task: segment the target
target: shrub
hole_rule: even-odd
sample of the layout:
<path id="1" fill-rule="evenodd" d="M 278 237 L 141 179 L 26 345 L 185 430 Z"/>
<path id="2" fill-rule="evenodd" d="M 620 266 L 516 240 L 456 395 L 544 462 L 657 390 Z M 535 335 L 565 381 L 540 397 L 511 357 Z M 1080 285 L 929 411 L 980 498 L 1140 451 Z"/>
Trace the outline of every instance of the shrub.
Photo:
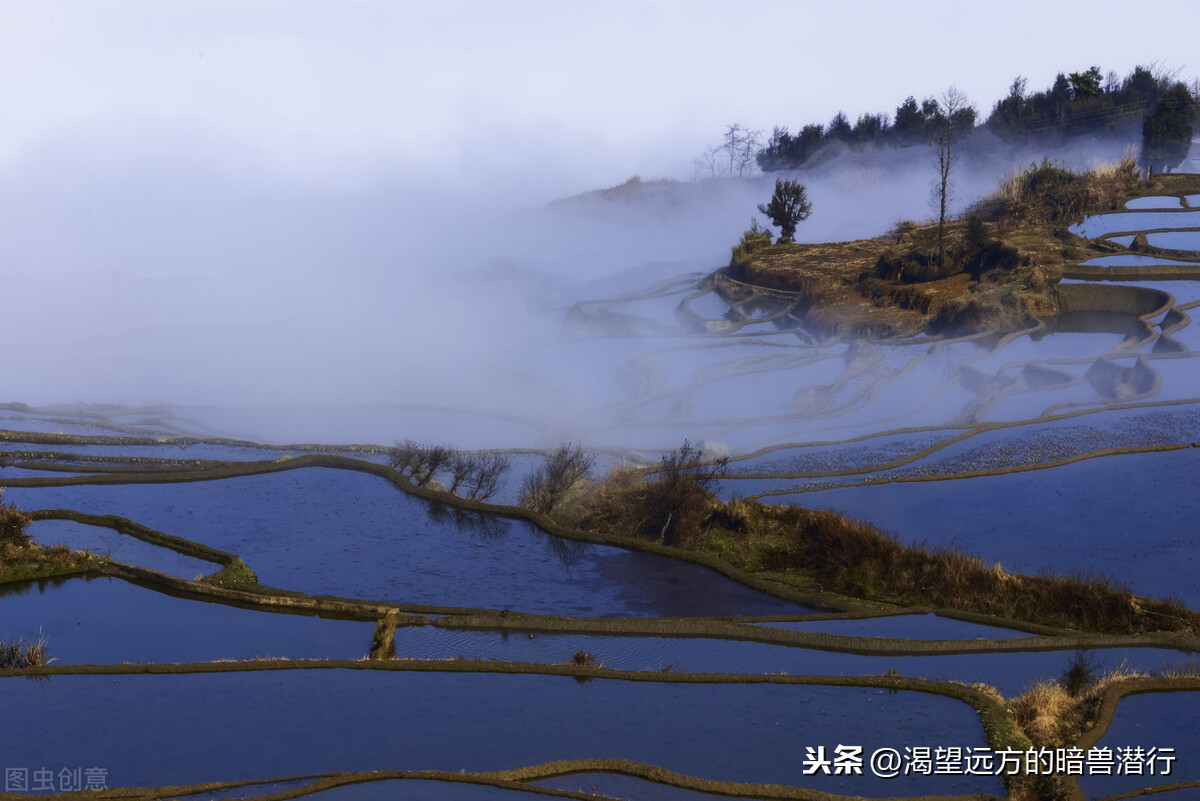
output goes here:
<path id="1" fill-rule="evenodd" d="M 771 232 L 759 226 L 757 219 L 752 219 L 750 228 L 744 232 L 738 244 L 732 248 L 732 254 L 730 266 L 736 270 L 742 270 L 748 265 L 752 252 L 771 244 Z"/>
<path id="2" fill-rule="evenodd" d="M 0 504 L 0 544 L 8 544 L 20 547 L 29 547 L 33 543 L 26 532 L 28 526 L 32 519 L 29 515 L 21 511 L 13 504 Z"/>
<path id="3" fill-rule="evenodd" d="M 1006 271 L 1010 271 L 1019 265 L 1021 261 L 1020 253 L 1014 248 L 999 241 L 993 241 L 980 248 L 971 258 L 967 264 L 966 269 L 968 273 L 977 278 L 983 274 L 998 269 Z"/>
<path id="4" fill-rule="evenodd" d="M 581 525 L 592 530 L 604 530 L 678 546 L 691 546 L 706 527 L 712 503 L 712 490 L 728 468 L 728 457 L 706 461 L 701 451 L 685 440 L 681 447 L 665 454 L 654 472 L 656 479 L 643 482 L 638 474 L 628 471 L 614 473 L 585 502 L 580 514 Z"/>
<path id="5" fill-rule="evenodd" d="M 587 477 L 595 462 L 594 455 L 585 453 L 580 445 L 565 443 L 547 456 L 545 463 L 526 476 L 522 484 L 522 506 L 529 508 L 540 514 L 548 514 L 558 506 L 572 489 Z"/>
<path id="6" fill-rule="evenodd" d="M 1080 220 L 1089 215 L 1115 208 L 1120 198 L 1131 191 L 1139 181 L 1136 164 L 1131 156 L 1115 164 L 1080 173 L 1052 163 L 1048 158 L 1006 179 L 998 191 L 980 201 L 974 209 L 977 213 L 999 221 L 1031 221 L 1044 224 Z"/>
<path id="7" fill-rule="evenodd" d="M 776 179 L 774 194 L 767 205 L 759 204 L 758 211 L 771 219 L 773 224 L 781 229 L 777 244 L 792 243 L 797 225 L 811 215 L 812 205 L 807 199 L 805 186 L 794 179 Z"/>
<path id="8" fill-rule="evenodd" d="M 47 640 L 43 634 L 37 641 L 31 642 L 18 641 L 11 643 L 0 642 L 0 669 L 23 669 L 44 666 L 54 661 L 49 655 Z"/>
<path id="9" fill-rule="evenodd" d="M 978 251 L 985 247 L 989 241 L 986 225 L 982 217 L 978 214 L 972 214 L 968 217 L 966 227 L 965 238 L 967 247 L 971 250 Z"/>
<path id="10" fill-rule="evenodd" d="M 1061 676 L 1060 682 L 1066 691 L 1073 697 L 1078 697 L 1096 683 L 1098 679 L 1097 663 L 1086 650 L 1078 650 Z"/>

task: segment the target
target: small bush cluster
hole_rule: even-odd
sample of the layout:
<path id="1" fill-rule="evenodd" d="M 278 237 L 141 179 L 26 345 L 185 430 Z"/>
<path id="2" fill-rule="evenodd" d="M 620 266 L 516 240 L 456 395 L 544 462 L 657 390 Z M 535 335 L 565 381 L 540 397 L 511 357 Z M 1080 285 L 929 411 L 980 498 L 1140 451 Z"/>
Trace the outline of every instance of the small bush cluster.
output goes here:
<path id="1" fill-rule="evenodd" d="M 581 445 L 565 443 L 547 455 L 545 462 L 524 478 L 521 489 L 521 505 L 540 514 L 548 514 L 560 505 L 574 489 L 586 480 L 595 462 L 595 456 L 584 452 Z"/>
<path id="2" fill-rule="evenodd" d="M 1097 664 L 1087 651 L 1081 650 L 1077 651 L 1060 678 L 1060 683 L 1070 696 L 1079 697 L 1095 685 L 1098 679 Z"/>
<path id="3" fill-rule="evenodd" d="M 390 463 L 393 468 L 410 478 L 417 486 L 424 487 L 430 485 L 440 472 L 447 481 L 447 491 L 475 500 L 487 500 L 501 488 L 504 476 L 509 472 L 511 466 L 507 457 L 497 453 L 479 454 L 465 453 L 443 445 L 428 445 L 406 440 L 394 447 L 391 452 Z"/>
<path id="4" fill-rule="evenodd" d="M 419 486 L 425 486 L 435 479 L 436 473 L 447 466 L 456 452 L 451 448 L 443 445 L 429 445 L 415 442 L 411 440 L 404 440 L 392 449 L 389 462 L 393 468 L 407 476 Z"/>
<path id="5" fill-rule="evenodd" d="M 739 243 L 731 248 L 732 253 L 730 267 L 737 271 L 743 271 L 748 264 L 752 253 L 766 246 L 771 245 L 772 236 L 769 230 L 759 226 L 757 219 L 752 219 L 750 228 L 744 232 Z"/>
<path id="6" fill-rule="evenodd" d="M 993 220 L 1005 223 L 1027 221 L 1048 224 L 1080 220 L 1089 215 L 1117 208 L 1119 200 L 1133 190 L 1140 181 L 1134 159 L 1128 156 L 1117 164 L 1080 173 L 1055 164 L 1047 159 L 1007 178 L 997 192 L 981 200 L 975 208 L 979 213 Z"/>
<path id="7" fill-rule="evenodd" d="M 580 523 L 584 528 L 653 540 L 668 545 L 688 547 L 694 545 L 707 526 L 714 501 L 712 490 L 728 468 L 728 457 L 705 459 L 703 453 L 686 440 L 681 447 L 664 454 L 650 481 L 643 481 L 640 473 L 629 471 L 615 472 L 585 500 L 580 511 Z"/>
<path id="8" fill-rule="evenodd" d="M 895 228 L 896 243 L 882 254 L 871 271 L 860 278 L 860 283 L 868 282 L 873 278 L 879 281 L 909 284 L 933 281 L 966 271 L 977 279 L 983 274 L 998 270 L 1011 271 L 1021 263 L 1021 256 L 1016 249 L 994 238 L 985 220 L 978 214 L 973 214 L 964 221 L 949 223 L 946 231 L 947 243 L 944 260 L 939 261 L 936 232 L 934 227 L 921 228 L 914 223 L 902 223 Z M 877 283 L 871 282 L 867 289 L 878 289 Z"/>
<path id="9" fill-rule="evenodd" d="M 45 666 L 54 660 L 49 655 L 46 638 L 42 636 L 37 641 L 31 642 L 18 641 L 10 643 L 0 642 L 0 669 L 22 669 Z"/>
<path id="10" fill-rule="evenodd" d="M 998 565 L 989 566 L 980 558 L 955 549 L 928 550 L 919 546 L 906 546 L 870 525 L 827 512 L 788 508 L 775 513 L 795 518 L 796 534 L 802 538 L 801 565 L 816 570 L 827 588 L 864 597 L 973 610 L 1008 618 L 1031 620 L 1101 632 L 1132 633 L 1160 630 L 1194 632 L 1200 629 L 1200 616 L 1175 600 L 1139 600 L 1129 588 L 1103 576 L 1060 575 L 1044 572 L 1034 577 L 1009 574 Z"/>
<path id="11" fill-rule="evenodd" d="M 26 532 L 26 530 L 32 519 L 29 515 L 19 510 L 12 504 L 5 505 L 0 502 L 0 544 L 6 544 L 21 547 L 29 547 L 33 543 Z"/>

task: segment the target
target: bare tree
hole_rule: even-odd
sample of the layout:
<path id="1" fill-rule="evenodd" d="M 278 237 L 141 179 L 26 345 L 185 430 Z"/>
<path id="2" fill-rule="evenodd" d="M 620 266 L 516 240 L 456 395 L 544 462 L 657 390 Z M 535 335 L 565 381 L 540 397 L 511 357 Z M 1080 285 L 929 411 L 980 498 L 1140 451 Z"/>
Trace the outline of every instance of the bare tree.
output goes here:
<path id="1" fill-rule="evenodd" d="M 454 449 L 441 445 L 424 445 L 408 439 L 394 447 L 391 451 L 390 463 L 393 468 L 415 481 L 418 486 L 424 486 L 434 479 L 436 472 L 451 465 L 457 455 Z"/>
<path id="2" fill-rule="evenodd" d="M 728 174 L 732 176 L 734 171 L 736 161 L 740 155 L 745 137 L 745 131 L 738 122 L 733 124 L 727 125 L 723 144 L 720 148 L 729 154 L 729 169 Z"/>
<path id="3" fill-rule="evenodd" d="M 456 494 L 459 487 L 466 483 L 477 468 L 476 459 L 472 454 L 456 453 L 450 463 L 450 481 L 449 492 Z"/>
<path id="4" fill-rule="evenodd" d="M 938 176 L 933 185 L 933 201 L 939 211 L 938 236 L 938 267 L 944 266 L 945 245 L 944 240 L 944 231 L 947 208 L 952 199 L 953 188 L 950 180 L 954 162 L 953 146 L 959 134 L 956 125 L 970 105 L 965 94 L 956 87 L 950 86 L 937 101 L 937 117 L 932 142 L 935 152 L 935 160 Z"/>
<path id="5" fill-rule="evenodd" d="M 487 500 L 500 488 L 503 477 L 510 469 L 509 460 L 501 454 L 493 453 L 477 455 L 457 452 L 452 455 L 449 465 L 450 481 L 449 492 L 457 494 L 460 487 L 464 490 L 464 497 L 477 500 Z"/>
<path id="6" fill-rule="evenodd" d="M 482 454 L 475 459 L 474 469 L 469 475 L 465 484 L 469 498 L 479 500 L 486 500 L 499 490 L 503 478 L 509 471 L 511 466 L 509 460 L 501 454 L 496 453 Z"/>
<path id="7" fill-rule="evenodd" d="M 522 505 L 541 514 L 548 514 L 558 505 L 572 488 L 587 476 L 596 461 L 594 455 L 585 453 L 580 445 L 566 443 L 548 455 L 544 464 L 525 477 L 522 486 Z"/>
<path id="8" fill-rule="evenodd" d="M 745 130 L 741 143 L 738 158 L 738 175 L 752 175 L 757 153 L 761 146 L 763 130 Z"/>

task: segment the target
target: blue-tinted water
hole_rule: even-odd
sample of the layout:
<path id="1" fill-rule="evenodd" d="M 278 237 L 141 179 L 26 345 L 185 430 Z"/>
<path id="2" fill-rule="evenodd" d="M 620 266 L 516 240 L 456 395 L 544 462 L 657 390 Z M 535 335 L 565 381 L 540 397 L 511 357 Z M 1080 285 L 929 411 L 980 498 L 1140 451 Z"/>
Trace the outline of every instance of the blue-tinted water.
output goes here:
<path id="1" fill-rule="evenodd" d="M 463 782 L 423 780 L 380 780 L 342 786 L 302 797 L 307 801 L 490 801 L 536 801 L 545 797 L 531 792 Z"/>
<path id="2" fill-rule="evenodd" d="M 1200 606 L 1200 559 L 1194 545 L 1195 522 L 1200 512 L 1200 449 L 1192 448 L 1177 451 L 1096 458 L 1052 469 L 950 481 L 913 482 L 820 491 L 782 499 L 819 508 L 832 508 L 855 518 L 868 520 L 908 542 L 925 541 L 932 545 L 957 545 L 990 561 L 1000 561 L 1007 570 L 1032 574 L 1043 568 L 1101 573 L 1129 583 L 1135 593 L 1151 596 L 1178 596 L 1193 608 Z"/>
<path id="3" fill-rule="evenodd" d="M 808 746 L 860 745 L 868 755 L 878 748 L 923 745 L 984 746 L 982 728 L 970 706 L 941 696 L 854 688 L 771 685 L 696 685 L 597 680 L 580 683 L 568 677 L 483 674 L 439 674 L 340 669 L 155 676 L 57 676 L 41 683 L 21 678 L 0 679 L 0 708 L 23 725 L 0 730 L 0 750 L 9 766 L 97 766 L 106 768 L 109 786 L 147 786 L 287 776 L 329 771 L 389 769 L 498 770 L 563 759 L 602 757 L 624 758 L 655 764 L 680 773 L 721 780 L 794 784 L 874 796 L 925 793 L 1001 792 L 996 778 L 967 776 L 875 778 L 871 776 L 803 776 L 802 758 Z"/>
<path id="4" fill-rule="evenodd" d="M 905 638 L 912 639 L 1005 639 L 1032 636 L 1025 632 L 963 621 L 930 613 L 921 615 L 898 615 L 873 618 L 775 622 L 758 624 L 800 631 L 818 632 L 848 636 Z"/>
<path id="5" fill-rule="evenodd" d="M 1169 231 L 1147 234 L 1147 241 L 1152 246 L 1175 250 L 1196 251 L 1200 250 L 1200 231 Z M 1200 214 L 1197 214 L 1197 220 L 1196 225 L 1200 225 Z"/>
<path id="6" fill-rule="evenodd" d="M 27 530 L 32 539 L 43 546 L 62 544 L 77 550 L 89 550 L 96 554 L 109 557 L 116 561 L 142 566 L 184 579 L 191 579 L 216 573 L 222 568 L 221 564 L 186 556 L 168 548 L 154 545 L 117 532 L 107 527 L 88 525 L 65 520 L 44 520 L 31 523 Z"/>
<path id="7" fill-rule="evenodd" d="M 1200 211 L 1179 209 L 1174 211 L 1146 212 L 1118 212 L 1092 216 L 1070 227 L 1071 232 L 1083 237 L 1094 238 L 1117 232 L 1145 231 L 1170 228 L 1187 228 L 1200 226 Z"/>
<path id="8" fill-rule="evenodd" d="M 1160 209 L 1177 209 L 1181 208 L 1181 199 L 1177 196 L 1150 196 L 1132 199 L 1125 204 L 1126 208 L 1131 210 Z"/>
<path id="9" fill-rule="evenodd" d="M 581 773 L 542 780 L 534 783 L 538 786 L 576 792 L 589 793 L 626 801 L 749 801 L 738 797 L 720 796 L 654 783 L 634 777 L 617 774 L 593 773 Z"/>
<path id="10" fill-rule="evenodd" d="M 517 662 L 572 663 L 579 650 L 591 655 L 592 663 L 615 669 L 682 672 L 854 676 L 879 675 L 895 669 L 900 675 L 991 684 L 1009 697 L 1018 696 L 1032 681 L 1060 679 L 1076 656 L 1075 651 L 1054 651 L 924 656 L 865 656 L 746 641 L 694 638 L 624 637 L 599 635 L 502 633 L 410 627 L 396 631 L 396 653 L 397 657 L 441 659 L 459 657 Z M 1190 663 L 1192 656 L 1169 649 L 1123 649 L 1089 650 L 1089 660 L 1099 674 L 1123 664 L 1150 672 Z"/>
<path id="11" fill-rule="evenodd" d="M 266 475 L 199 483 L 7 489 L 5 499 L 25 508 L 70 508 L 94 514 L 116 514 L 171 534 L 241 555 L 264 585 L 303 592 L 417 604 L 497 608 L 528 612 L 592 616 L 615 615 L 665 616 L 793 613 L 804 609 L 745 587 L 709 569 L 658 556 L 564 540 L 544 534 L 528 524 L 437 509 L 399 491 L 380 477 L 343 470 L 308 468 Z"/>
<path id="12" fill-rule="evenodd" d="M 1104 266 L 1108 267 L 1133 266 L 1189 265 L 1193 265 L 1193 262 L 1184 262 L 1141 254 L 1123 254 L 1098 257 L 1082 262 L 1082 266 Z"/>
<path id="13" fill-rule="evenodd" d="M 370 649 L 374 624 L 250 610 L 200 601 L 179 599 L 113 578 L 77 579 L 0 587 L 0 641 L 36 640 L 40 634 L 46 636 L 51 656 L 60 664 L 90 664 L 132 662 L 187 662 L 265 657 L 355 659 L 365 656 Z"/>
<path id="14" fill-rule="evenodd" d="M 1164 751 L 1157 752 L 1159 757 L 1133 761 L 1142 763 L 1142 775 L 1114 769 L 1114 776 L 1099 776 L 1085 775 L 1080 778 L 1080 785 L 1087 797 L 1093 799 L 1108 795 L 1133 791 L 1139 788 L 1200 779 L 1200 758 L 1195 749 L 1195 724 L 1200 711 L 1200 692 L 1171 692 L 1127 696 L 1120 701 L 1111 726 L 1095 747 L 1110 749 L 1119 763 L 1121 759 L 1118 749 L 1141 748 L 1144 755 L 1152 749 L 1174 748 L 1174 755 Z M 1175 756 L 1168 775 L 1162 774 L 1166 756 Z M 1200 791 L 1192 789 L 1178 797 L 1195 798 Z M 1151 775 L 1148 766 L 1154 765 L 1155 774 Z"/>

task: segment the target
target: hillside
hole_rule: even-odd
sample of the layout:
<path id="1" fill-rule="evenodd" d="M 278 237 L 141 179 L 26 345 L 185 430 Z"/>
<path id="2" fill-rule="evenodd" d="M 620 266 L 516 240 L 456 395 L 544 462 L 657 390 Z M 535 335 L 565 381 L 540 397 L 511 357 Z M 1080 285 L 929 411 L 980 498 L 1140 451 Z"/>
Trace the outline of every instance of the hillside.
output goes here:
<path id="1" fill-rule="evenodd" d="M 1092 214 L 1121 209 L 1129 198 L 1157 194 L 1185 195 L 1200 192 L 1200 176 L 1175 174 L 1140 180 L 1131 161 L 1089 172 L 1074 172 L 1045 161 L 1007 180 L 998 191 L 976 203 L 966 216 L 946 223 L 944 262 L 938 260 L 936 223 L 903 222 L 886 235 L 874 238 L 816 244 L 757 244 L 744 238 L 729 266 L 714 276 L 716 288 L 735 299 L 758 287 L 791 295 L 809 330 L 832 336 L 890 337 L 929 333 L 965 334 L 986 330 L 1012 330 L 1059 312 L 1056 287 L 1065 269 L 1092 257 L 1146 250 L 1137 241 L 1126 248 L 1109 241 L 1084 239 L 1069 232 L 1069 226 Z"/>

